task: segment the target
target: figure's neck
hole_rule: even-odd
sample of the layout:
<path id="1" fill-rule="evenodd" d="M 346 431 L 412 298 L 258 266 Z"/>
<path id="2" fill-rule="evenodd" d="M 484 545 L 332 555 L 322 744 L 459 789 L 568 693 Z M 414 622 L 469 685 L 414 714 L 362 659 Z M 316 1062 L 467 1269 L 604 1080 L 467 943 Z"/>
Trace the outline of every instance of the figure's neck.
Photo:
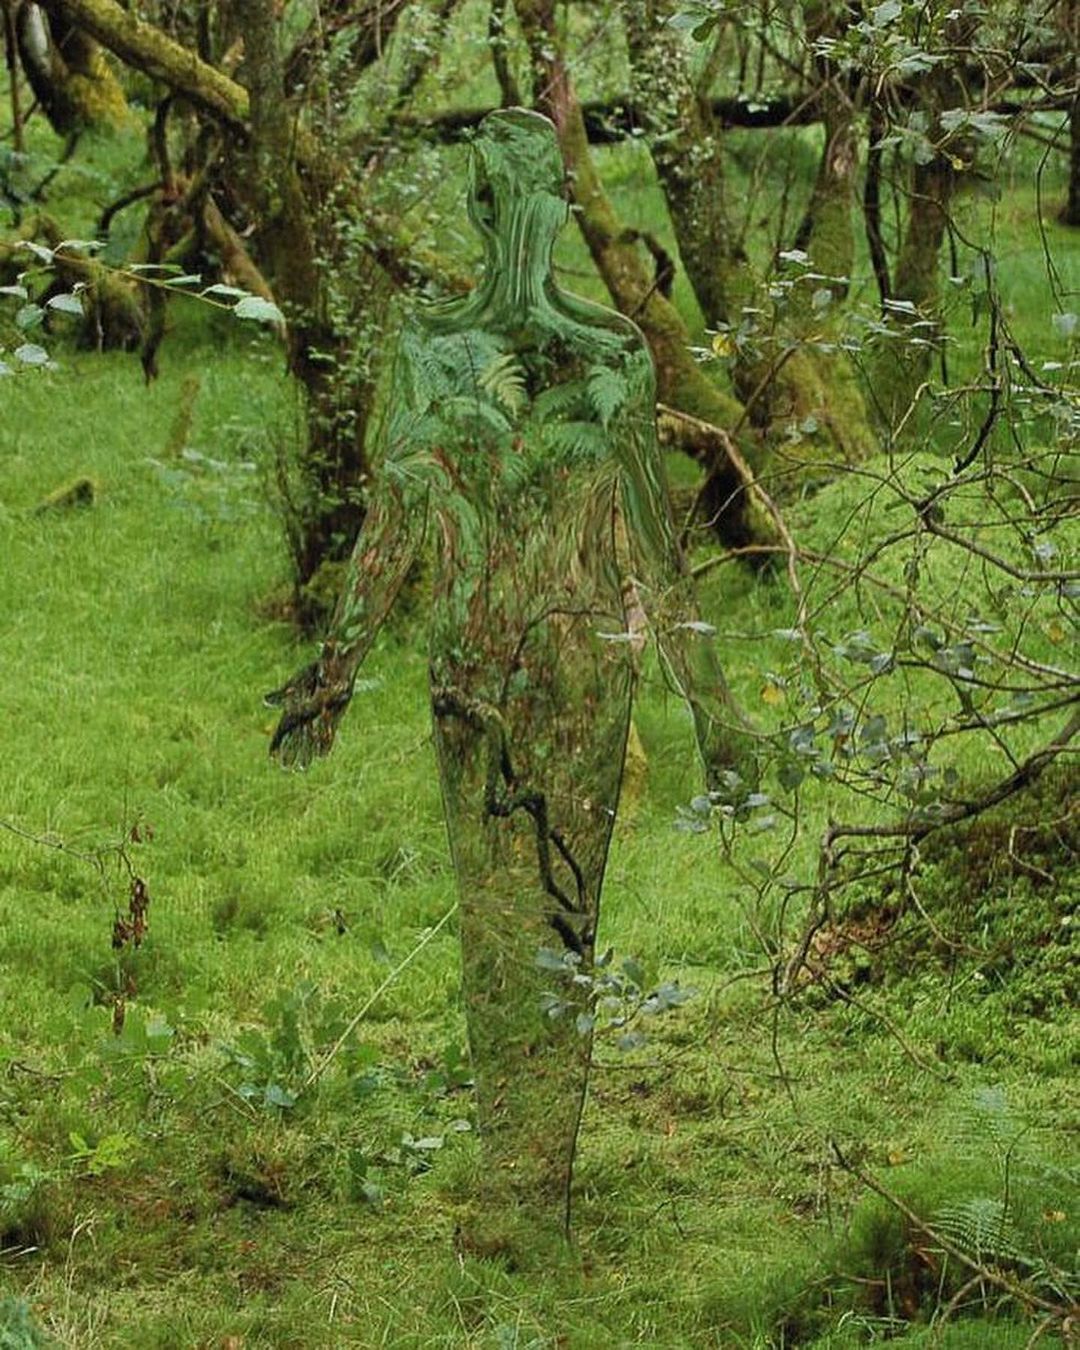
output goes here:
<path id="1" fill-rule="evenodd" d="M 526 198 L 515 202 L 487 243 L 483 289 L 486 306 L 503 314 L 522 315 L 552 305 L 556 289 L 552 269 L 552 253 L 559 222 L 553 220 L 551 211 L 542 199 Z"/>

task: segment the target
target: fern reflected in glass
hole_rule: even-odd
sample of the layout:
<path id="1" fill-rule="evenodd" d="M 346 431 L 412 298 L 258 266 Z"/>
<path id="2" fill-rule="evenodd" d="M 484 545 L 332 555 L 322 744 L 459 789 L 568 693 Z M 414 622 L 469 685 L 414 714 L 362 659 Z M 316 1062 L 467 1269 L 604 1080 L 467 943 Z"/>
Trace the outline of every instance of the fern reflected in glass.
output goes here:
<path id="1" fill-rule="evenodd" d="M 484 1158 L 486 1202 L 494 1209 L 524 1206 L 529 1214 L 567 1222 L 571 1171 L 591 1051 L 588 1011 L 564 981 L 553 987 L 552 952 L 572 955 L 586 971 L 593 959 L 601 887 L 622 776 L 635 667 L 629 608 L 647 610 L 671 676 L 690 702 L 702 751 L 712 768 L 729 762 L 731 716 L 710 641 L 698 622 L 672 530 L 654 424 L 655 378 L 640 330 L 624 317 L 560 291 L 552 277 L 551 248 L 568 215 L 561 159 L 552 125 L 540 115 L 514 109 L 488 116 L 473 146 L 469 211 L 487 251 L 483 280 L 469 297 L 416 314 L 401 335 L 376 484 L 341 599 L 320 659 L 278 693 L 285 709 L 272 748 L 288 764 L 328 750 L 362 660 L 429 532 L 438 553 L 431 620 L 430 674 L 435 733 L 445 810 L 459 890 L 464 993 Z"/>

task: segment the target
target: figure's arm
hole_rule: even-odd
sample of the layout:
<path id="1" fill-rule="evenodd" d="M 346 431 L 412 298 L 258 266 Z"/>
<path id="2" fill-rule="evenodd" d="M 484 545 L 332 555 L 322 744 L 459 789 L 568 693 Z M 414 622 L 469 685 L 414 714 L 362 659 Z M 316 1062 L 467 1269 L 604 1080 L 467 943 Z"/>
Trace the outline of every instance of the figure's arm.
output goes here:
<path id="1" fill-rule="evenodd" d="M 690 708 L 709 787 L 715 786 L 723 770 L 734 769 L 747 781 L 757 780 L 748 729 L 731 696 L 718 660 L 711 632 L 700 620 L 693 581 L 678 542 L 672 518 L 661 452 L 655 432 L 653 389 L 650 369 L 647 397 L 614 428 L 622 470 L 622 501 L 632 561 L 637 573 L 638 595 L 650 619 L 666 673 Z"/>
<path id="2" fill-rule="evenodd" d="M 348 567 L 346 582 L 318 658 L 265 700 L 284 709 L 269 750 L 286 766 L 301 766 L 330 751 L 338 724 L 352 696 L 358 669 L 391 609 L 423 541 L 426 521 L 426 494 L 404 492 L 384 480 L 373 495 Z"/>

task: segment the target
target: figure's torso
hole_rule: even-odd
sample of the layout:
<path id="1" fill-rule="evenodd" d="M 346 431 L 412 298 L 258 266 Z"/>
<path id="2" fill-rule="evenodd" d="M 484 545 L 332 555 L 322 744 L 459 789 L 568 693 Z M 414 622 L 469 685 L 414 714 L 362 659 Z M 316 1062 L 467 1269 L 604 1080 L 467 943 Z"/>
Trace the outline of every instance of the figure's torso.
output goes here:
<path id="1" fill-rule="evenodd" d="M 578 312 L 562 304 L 508 320 L 467 301 L 413 322 L 402 334 L 400 362 L 402 405 L 390 430 L 390 456 L 395 440 L 410 446 L 410 459 L 430 484 L 429 506 L 436 521 L 438 554 L 432 639 L 432 655 L 459 667 L 490 666 L 495 649 L 520 645 L 525 628 L 557 608 L 594 612 L 598 626 L 621 627 L 621 597 L 615 546 L 620 437 L 635 434 L 635 421 L 652 418 L 652 370 L 647 350 L 634 326 L 582 303 Z"/>

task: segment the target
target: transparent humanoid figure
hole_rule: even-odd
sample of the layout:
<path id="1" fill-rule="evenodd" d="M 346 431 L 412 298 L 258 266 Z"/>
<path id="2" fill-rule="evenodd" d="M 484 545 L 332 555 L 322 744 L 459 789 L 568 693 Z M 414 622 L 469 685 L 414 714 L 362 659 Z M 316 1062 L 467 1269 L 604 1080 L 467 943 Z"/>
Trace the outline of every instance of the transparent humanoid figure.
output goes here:
<path id="1" fill-rule="evenodd" d="M 567 1222 L 570 1177 L 592 1046 L 572 1009 L 552 1018 L 544 1004 L 553 976 L 536 960 L 542 949 L 574 952 L 586 971 L 593 958 L 601 887 L 618 799 L 630 715 L 635 656 L 627 611 L 641 602 L 656 634 L 667 670 L 690 704 L 701 749 L 709 767 L 727 762 L 733 718 L 711 644 L 701 633 L 671 523 L 654 423 L 655 383 L 651 358 L 639 330 L 623 316 L 560 291 L 552 275 L 552 245 L 567 216 L 563 167 L 552 124 L 538 114 L 512 108 L 487 117 L 472 148 L 469 213 L 486 246 L 484 279 L 467 298 L 423 310 L 403 327 L 369 509 L 321 658 L 272 697 L 285 706 L 272 749 L 288 765 L 328 751 L 361 663 L 430 530 L 437 554 L 430 632 L 431 699 L 444 806 L 459 890 L 464 996 L 483 1150 L 485 1202 Z"/>

